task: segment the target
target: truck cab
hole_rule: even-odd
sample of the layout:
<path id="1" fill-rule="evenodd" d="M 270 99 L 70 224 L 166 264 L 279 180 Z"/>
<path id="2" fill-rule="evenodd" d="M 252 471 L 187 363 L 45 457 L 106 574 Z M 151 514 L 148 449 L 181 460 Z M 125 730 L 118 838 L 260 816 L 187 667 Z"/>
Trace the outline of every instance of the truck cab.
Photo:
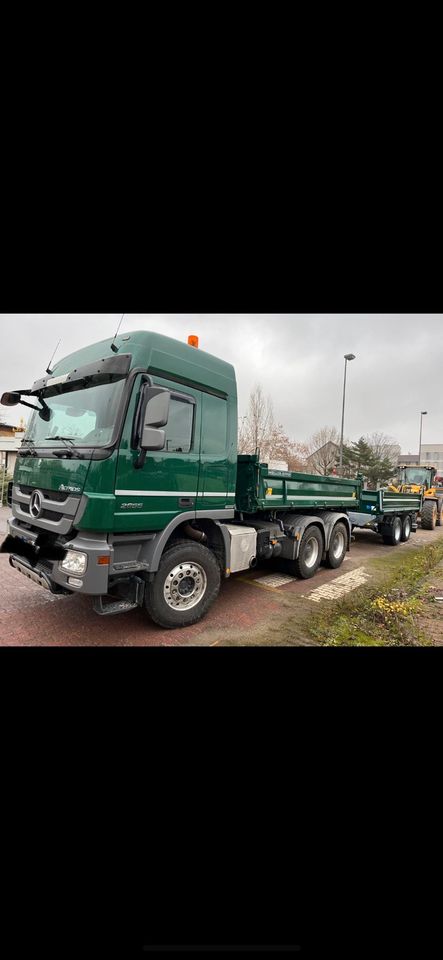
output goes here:
<path id="1" fill-rule="evenodd" d="M 2 396 L 8 406 L 19 401 L 34 408 L 16 463 L 10 499 L 12 510 L 9 529 L 12 565 L 53 592 L 84 592 L 96 597 L 97 612 L 118 612 L 102 599 L 113 595 L 118 611 L 137 605 L 148 590 L 166 547 L 185 533 L 193 545 L 210 539 L 220 571 L 226 573 L 223 535 L 218 524 L 234 517 L 237 458 L 237 398 L 235 372 L 229 363 L 168 337 L 145 331 L 137 331 L 84 348 L 60 361 L 51 372 L 28 388 Z M 193 568 L 187 578 L 188 600 L 171 581 L 178 608 L 191 609 L 193 593 L 189 577 L 204 580 L 200 568 Z M 173 580 L 183 581 L 181 569 Z"/>

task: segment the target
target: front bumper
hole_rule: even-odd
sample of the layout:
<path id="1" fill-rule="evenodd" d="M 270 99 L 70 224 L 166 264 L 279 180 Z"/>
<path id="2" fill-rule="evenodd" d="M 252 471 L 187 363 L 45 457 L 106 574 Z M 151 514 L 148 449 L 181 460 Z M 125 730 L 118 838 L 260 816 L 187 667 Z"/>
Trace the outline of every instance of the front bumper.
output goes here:
<path id="1" fill-rule="evenodd" d="M 37 559 L 36 563 L 30 563 L 28 559 L 20 555 L 20 543 L 24 541 L 31 546 L 35 544 L 38 534 L 22 526 L 15 517 L 8 518 L 8 533 L 17 540 L 17 548 L 10 558 L 11 565 L 45 588 L 55 592 L 66 591 L 70 593 L 82 593 L 90 595 L 102 595 L 108 593 L 109 575 L 113 561 L 113 548 L 107 541 L 106 535 L 85 532 L 79 533 L 74 538 L 64 545 L 66 549 L 82 551 L 87 554 L 87 566 L 84 574 L 75 578 L 81 582 L 77 586 L 68 582 L 72 574 L 61 571 L 59 562 L 47 559 Z M 109 563 L 97 562 L 99 558 L 109 557 Z"/>
<path id="2" fill-rule="evenodd" d="M 12 567 L 39 585 L 53 593 L 65 592 L 62 588 L 50 580 L 49 576 L 40 568 L 34 567 L 25 559 L 13 554 L 14 555 L 10 555 L 9 562 Z"/>

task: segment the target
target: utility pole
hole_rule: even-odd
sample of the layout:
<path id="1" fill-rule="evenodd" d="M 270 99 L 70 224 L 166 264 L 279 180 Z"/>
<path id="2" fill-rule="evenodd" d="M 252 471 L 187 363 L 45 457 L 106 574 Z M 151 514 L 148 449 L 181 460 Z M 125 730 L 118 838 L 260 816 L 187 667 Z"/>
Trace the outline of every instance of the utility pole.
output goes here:
<path id="1" fill-rule="evenodd" d="M 350 353 L 345 355 L 344 356 L 345 363 L 344 368 L 344 374 L 343 395 L 342 414 L 341 433 L 340 444 L 340 448 L 339 471 L 341 476 L 342 470 L 343 447 L 344 425 L 345 399 L 346 382 L 346 378 L 347 362 L 355 359 L 355 355 Z"/>
<path id="2" fill-rule="evenodd" d="M 419 465 L 421 462 L 421 452 L 422 432 L 422 421 L 423 415 L 427 415 L 427 411 L 421 411 L 420 422 L 420 429 L 419 450 L 419 461 L 418 459 Z"/>

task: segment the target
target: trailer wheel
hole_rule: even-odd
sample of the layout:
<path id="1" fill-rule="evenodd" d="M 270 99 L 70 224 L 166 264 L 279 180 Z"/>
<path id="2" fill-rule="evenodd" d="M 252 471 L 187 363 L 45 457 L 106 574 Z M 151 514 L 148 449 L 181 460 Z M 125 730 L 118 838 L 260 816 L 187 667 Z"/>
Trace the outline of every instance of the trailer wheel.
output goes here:
<path id="1" fill-rule="evenodd" d="M 400 538 L 402 542 L 407 542 L 410 537 L 412 526 L 411 520 L 410 516 L 406 516 L 403 520 L 402 525 L 401 538 Z"/>
<path id="2" fill-rule="evenodd" d="M 314 575 L 321 561 L 324 547 L 321 533 L 317 526 L 309 526 L 305 531 L 301 540 L 298 558 L 289 562 L 289 569 L 292 574 L 298 576 L 303 579 L 309 579 Z"/>
<path id="3" fill-rule="evenodd" d="M 437 520 L 437 505 L 435 501 L 429 500 L 425 500 L 421 512 L 421 523 L 422 529 L 433 530 L 435 527 Z"/>
<path id="4" fill-rule="evenodd" d="M 188 540 L 178 540 L 163 555 L 157 572 L 153 581 L 146 584 L 145 595 L 145 606 L 152 620 L 161 627 L 170 628 L 189 626 L 200 620 L 207 612 L 219 593 L 221 577 L 218 563 L 213 553 L 206 547 L 196 542 Z"/>
<path id="5" fill-rule="evenodd" d="M 402 522 L 400 517 L 395 517 L 389 529 L 382 534 L 384 543 L 386 544 L 395 546 L 399 544 L 401 538 L 402 530 Z"/>
<path id="6" fill-rule="evenodd" d="M 344 524 L 340 522 L 338 522 L 333 529 L 328 550 L 326 556 L 325 565 L 334 569 L 339 567 L 342 563 L 346 554 L 348 537 L 347 530 Z"/>
<path id="7" fill-rule="evenodd" d="M 437 513 L 436 526 L 442 526 L 443 524 L 443 499 L 438 499 Z"/>

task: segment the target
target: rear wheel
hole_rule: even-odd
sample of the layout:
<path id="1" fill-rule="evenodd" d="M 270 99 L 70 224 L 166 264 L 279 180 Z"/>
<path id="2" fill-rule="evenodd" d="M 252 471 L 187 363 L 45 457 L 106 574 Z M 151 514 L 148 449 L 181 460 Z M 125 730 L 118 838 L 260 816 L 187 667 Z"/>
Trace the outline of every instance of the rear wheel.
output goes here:
<path id="1" fill-rule="evenodd" d="M 333 529 L 326 557 L 325 564 L 329 567 L 334 569 L 339 567 L 342 563 L 346 554 L 348 534 L 345 525 L 339 521 Z"/>
<path id="2" fill-rule="evenodd" d="M 323 552 L 323 539 L 318 527 L 314 526 L 310 526 L 305 531 L 302 538 L 298 558 L 289 562 L 289 572 L 305 580 L 311 578 L 315 573 L 321 561 Z"/>
<path id="3" fill-rule="evenodd" d="M 384 531 L 382 535 L 384 543 L 386 544 L 395 546 L 399 544 L 401 538 L 402 530 L 402 523 L 400 517 L 395 517 L 392 523 L 389 528 Z"/>
<path id="4" fill-rule="evenodd" d="M 402 542 L 407 542 L 410 537 L 412 526 L 411 520 L 410 516 L 406 516 L 403 520 L 402 524 L 401 539 Z"/>
<path id="5" fill-rule="evenodd" d="M 145 606 L 152 620 L 157 624 L 165 628 L 184 627 L 194 624 L 202 618 L 218 595 L 221 578 L 219 565 L 214 555 L 208 548 L 190 540 L 180 540 L 164 553 L 154 580 L 146 584 L 145 597 Z"/>
<path id="6" fill-rule="evenodd" d="M 437 502 L 430 500 L 425 500 L 421 512 L 421 523 L 422 529 L 432 530 L 435 528 L 437 520 Z"/>

